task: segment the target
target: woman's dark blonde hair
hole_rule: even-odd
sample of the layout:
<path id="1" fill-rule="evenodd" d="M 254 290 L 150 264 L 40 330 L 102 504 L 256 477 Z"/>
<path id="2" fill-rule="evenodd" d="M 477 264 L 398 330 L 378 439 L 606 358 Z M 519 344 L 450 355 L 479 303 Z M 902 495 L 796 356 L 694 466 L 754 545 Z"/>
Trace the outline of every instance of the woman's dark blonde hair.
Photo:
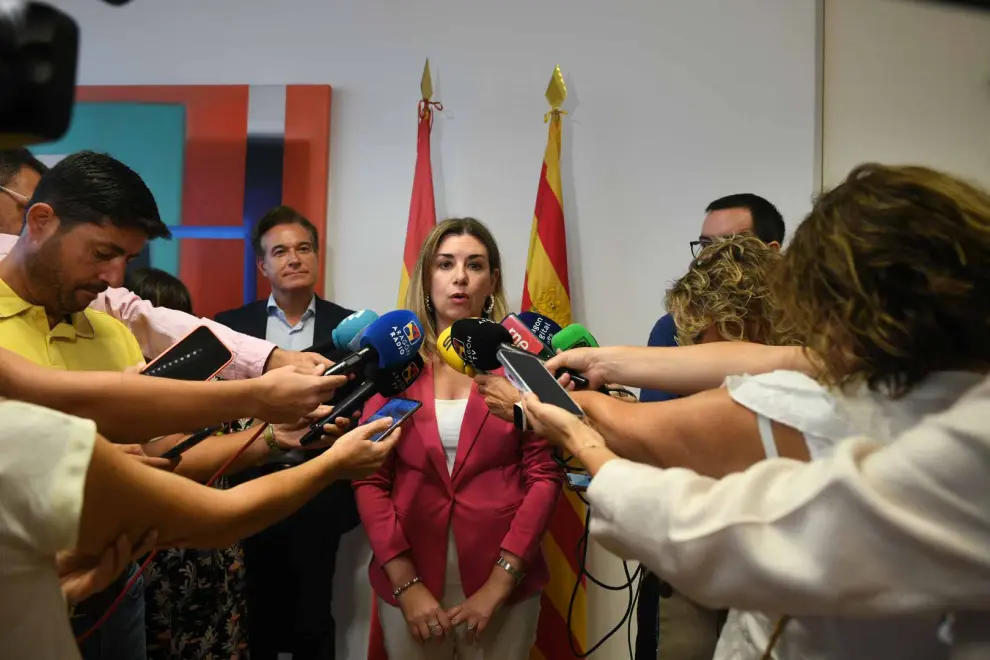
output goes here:
<path id="1" fill-rule="evenodd" d="M 769 278 L 771 271 L 780 261 L 780 252 L 750 234 L 740 234 L 728 237 L 717 238 L 703 248 L 691 265 L 688 272 L 668 289 L 665 299 L 666 308 L 673 318 L 678 331 L 677 340 L 680 345 L 694 344 L 709 327 L 715 327 L 723 339 L 733 341 L 747 341 L 775 345 L 792 344 L 789 333 L 782 331 L 776 323 L 775 304 L 770 291 Z"/>
<path id="2" fill-rule="evenodd" d="M 923 167 L 865 164 L 854 169 L 843 183 L 820 197 L 806 220 L 799 226 L 774 278 L 773 289 L 783 317 L 793 324 L 802 343 L 822 368 L 822 381 L 837 386 L 865 382 L 872 389 L 893 396 L 903 395 L 931 372 L 946 370 L 987 370 L 990 358 L 990 194 L 954 176 Z"/>
<path id="3" fill-rule="evenodd" d="M 470 235 L 482 243 L 486 249 L 490 271 L 494 274 L 498 272 L 493 293 L 493 306 L 489 316 L 496 321 L 503 319 L 508 313 L 508 307 L 504 293 L 500 253 L 496 242 L 491 232 L 481 221 L 470 217 L 446 219 L 434 228 L 422 244 L 416 264 L 411 274 L 406 299 L 406 308 L 414 312 L 421 321 L 425 330 L 421 353 L 425 359 L 437 355 L 436 344 L 438 334 L 435 313 L 426 305 L 426 295 L 431 289 L 434 263 L 437 251 L 442 242 L 450 235 Z"/>

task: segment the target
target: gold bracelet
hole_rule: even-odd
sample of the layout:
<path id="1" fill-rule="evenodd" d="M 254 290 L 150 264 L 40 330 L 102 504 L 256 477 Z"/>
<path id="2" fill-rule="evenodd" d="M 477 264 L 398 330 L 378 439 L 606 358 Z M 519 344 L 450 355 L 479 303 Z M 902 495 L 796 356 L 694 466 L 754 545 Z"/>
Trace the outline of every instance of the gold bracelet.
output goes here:
<path id="1" fill-rule="evenodd" d="M 271 453 L 277 454 L 284 453 L 277 441 L 274 430 L 273 425 L 268 425 L 264 432 L 264 439 Z"/>

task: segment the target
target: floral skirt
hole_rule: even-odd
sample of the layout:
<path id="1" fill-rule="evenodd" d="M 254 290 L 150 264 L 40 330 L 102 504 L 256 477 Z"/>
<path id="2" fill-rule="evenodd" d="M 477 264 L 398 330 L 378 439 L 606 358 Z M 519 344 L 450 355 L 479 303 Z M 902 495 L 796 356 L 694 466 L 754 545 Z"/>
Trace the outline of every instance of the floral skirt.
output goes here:
<path id="1" fill-rule="evenodd" d="M 146 571 L 146 598 L 147 660 L 244 660 L 248 659 L 246 574 L 242 547 L 238 544 L 221 550 L 165 549 L 158 553 Z"/>

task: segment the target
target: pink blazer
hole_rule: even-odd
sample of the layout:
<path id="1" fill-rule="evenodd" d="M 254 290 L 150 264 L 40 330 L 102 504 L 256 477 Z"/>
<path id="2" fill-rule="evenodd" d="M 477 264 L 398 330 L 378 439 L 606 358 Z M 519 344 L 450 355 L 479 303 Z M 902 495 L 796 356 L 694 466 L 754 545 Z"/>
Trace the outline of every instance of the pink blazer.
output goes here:
<path id="1" fill-rule="evenodd" d="M 541 544 L 561 491 L 563 472 L 552 458 L 550 444 L 530 433 L 519 433 L 512 424 L 492 416 L 473 385 L 462 424 L 454 467 L 449 473 L 437 426 L 432 368 L 428 366 L 403 396 L 424 403 L 406 425 L 395 451 L 375 475 L 354 483 L 359 513 L 374 553 L 369 571 L 371 583 L 377 595 L 390 604 L 398 605 L 382 565 L 408 550 L 424 583 L 438 599 L 443 593 L 449 530 L 452 525 L 465 596 L 473 595 L 488 579 L 502 548 L 523 558 L 527 572 L 508 602 L 516 602 L 540 591 L 550 579 Z M 385 402 L 378 396 L 368 401 L 363 415 L 370 415 Z"/>

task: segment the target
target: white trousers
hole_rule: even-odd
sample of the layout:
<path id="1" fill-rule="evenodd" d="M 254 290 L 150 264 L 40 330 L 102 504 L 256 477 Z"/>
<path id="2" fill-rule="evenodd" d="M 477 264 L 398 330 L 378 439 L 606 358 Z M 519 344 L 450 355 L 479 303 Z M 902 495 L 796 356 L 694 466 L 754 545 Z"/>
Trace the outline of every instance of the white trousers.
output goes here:
<path id="1" fill-rule="evenodd" d="M 455 627 L 453 635 L 449 635 L 440 640 L 432 640 L 421 644 L 413 639 L 400 608 L 390 605 L 379 599 L 378 610 L 382 626 L 385 646 L 390 660 L 528 660 L 532 646 L 535 642 L 540 610 L 540 594 L 511 606 L 501 608 L 490 621 L 481 638 L 472 644 L 467 641 L 466 622 Z M 443 597 L 439 599 L 441 607 L 447 610 L 465 600 L 460 578 L 455 545 L 451 534 L 448 546 L 448 556 Z"/>

